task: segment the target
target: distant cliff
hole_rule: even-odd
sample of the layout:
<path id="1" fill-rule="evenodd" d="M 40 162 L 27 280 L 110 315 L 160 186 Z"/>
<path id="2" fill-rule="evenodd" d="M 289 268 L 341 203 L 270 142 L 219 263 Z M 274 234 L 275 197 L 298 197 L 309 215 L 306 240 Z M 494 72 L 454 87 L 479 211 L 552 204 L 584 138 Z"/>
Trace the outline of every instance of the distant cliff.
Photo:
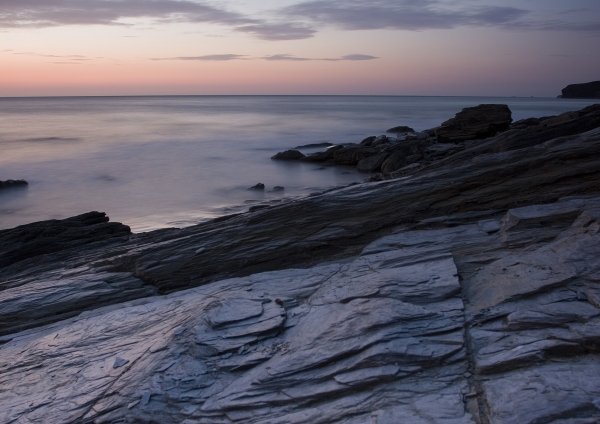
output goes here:
<path id="1" fill-rule="evenodd" d="M 579 84 L 572 84 L 568 86 L 562 90 L 562 98 L 600 98 L 600 81 L 596 81 L 592 82 Z"/>

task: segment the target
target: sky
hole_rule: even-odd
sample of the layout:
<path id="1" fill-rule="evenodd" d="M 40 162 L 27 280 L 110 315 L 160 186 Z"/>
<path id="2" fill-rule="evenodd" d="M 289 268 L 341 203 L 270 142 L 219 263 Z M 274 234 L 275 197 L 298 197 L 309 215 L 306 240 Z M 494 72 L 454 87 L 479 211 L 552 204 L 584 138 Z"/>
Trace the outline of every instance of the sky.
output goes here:
<path id="1" fill-rule="evenodd" d="M 219 94 L 271 94 L 479 96 L 534 96 L 555 97 L 568 84 L 600 80 L 600 0 L 172 0 L 0 0 L 0 96 L 142 95 Z"/>

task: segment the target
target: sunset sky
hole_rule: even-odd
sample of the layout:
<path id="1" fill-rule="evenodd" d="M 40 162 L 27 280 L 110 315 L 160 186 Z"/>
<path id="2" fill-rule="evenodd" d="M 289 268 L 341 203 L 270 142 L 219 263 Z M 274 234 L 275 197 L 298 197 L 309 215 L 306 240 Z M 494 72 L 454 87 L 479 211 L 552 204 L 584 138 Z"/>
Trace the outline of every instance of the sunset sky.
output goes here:
<path id="1" fill-rule="evenodd" d="M 556 96 L 566 84 L 600 80 L 600 0 L 237 0 L 225 1 L 187 0 L 0 0 L 0 96 L 200 94 L 341 94 L 444 95 Z"/>

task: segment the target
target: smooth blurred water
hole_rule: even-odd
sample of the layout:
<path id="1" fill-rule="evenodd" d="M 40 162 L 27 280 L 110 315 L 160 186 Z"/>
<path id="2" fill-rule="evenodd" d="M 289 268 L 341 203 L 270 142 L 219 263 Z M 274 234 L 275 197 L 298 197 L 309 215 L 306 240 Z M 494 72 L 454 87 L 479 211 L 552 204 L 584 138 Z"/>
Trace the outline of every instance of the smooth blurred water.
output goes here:
<path id="1" fill-rule="evenodd" d="M 463 108 L 485 103 L 508 103 L 515 120 L 556 114 L 585 107 L 594 101 L 544 98 L 304 96 L 184 96 L 180 97 L 84 97 L 62 98 L 0 98 L 0 180 L 23 178 L 30 183 L 28 187 L 0 190 L 0 229 L 45 219 L 63 218 L 93 210 L 106 211 L 112 220 L 129 224 L 136 233 L 162 227 L 190 225 L 213 217 L 246 209 L 255 202 L 280 200 L 366 179 L 366 175 L 357 173 L 354 168 L 328 167 L 305 163 L 285 163 L 269 160 L 277 152 L 305 144 L 327 142 L 338 143 L 359 142 L 366 136 L 383 134 L 387 128 L 406 124 L 419 131 L 437 126 Z M 263 194 L 246 189 L 260 181 L 268 188 Z M 268 192 L 277 185 L 286 187 L 283 194 Z"/>

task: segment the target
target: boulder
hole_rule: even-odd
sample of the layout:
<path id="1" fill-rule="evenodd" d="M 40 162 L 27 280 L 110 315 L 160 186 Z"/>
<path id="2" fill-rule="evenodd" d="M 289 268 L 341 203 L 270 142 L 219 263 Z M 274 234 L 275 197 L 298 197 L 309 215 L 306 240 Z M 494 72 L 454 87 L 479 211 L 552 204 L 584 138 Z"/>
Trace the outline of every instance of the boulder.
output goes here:
<path id="1" fill-rule="evenodd" d="M 512 121 L 511 112 L 507 105 L 495 104 L 483 104 L 478 106 L 469 108 L 465 108 L 453 118 L 443 123 L 436 129 L 435 134 L 440 142 L 461 142 L 488 138 L 494 136 L 498 133 L 508 130 Z"/>
<path id="2" fill-rule="evenodd" d="M 311 143 L 295 147 L 295 149 L 312 148 L 327 148 L 333 146 L 334 146 L 334 144 L 329 142 L 323 142 L 319 143 Z"/>
<path id="3" fill-rule="evenodd" d="M 359 161 L 357 165 L 358 172 L 364 172 L 369 173 L 374 172 L 378 172 L 380 168 L 382 163 L 388 158 L 389 154 L 390 153 L 384 152 L 368 157 Z"/>
<path id="4" fill-rule="evenodd" d="M 381 164 L 381 172 L 386 173 L 390 173 L 398 170 L 412 163 L 417 162 L 422 158 L 427 147 L 425 144 L 418 142 L 408 142 L 399 144 L 394 150 L 392 154 Z"/>
<path id="5" fill-rule="evenodd" d="M 0 189 L 3 188 L 15 187 L 24 186 L 28 185 L 28 182 L 22 179 L 15 180 L 9 179 L 10 180 L 0 181 Z"/>
<path id="6" fill-rule="evenodd" d="M 265 185 L 263 183 L 259 183 L 249 188 L 249 190 L 263 190 L 265 189 Z"/>
<path id="7" fill-rule="evenodd" d="M 61 220 L 51 220 L 31 223 L 14 228 L 0 231 L 0 267 L 10 265 L 31 258 L 68 249 L 85 245 L 90 243 L 115 237 L 131 235 L 130 227 L 117 222 L 109 223 L 109 217 L 103 212 L 94 212 L 96 211 Z"/>
<path id="8" fill-rule="evenodd" d="M 379 149 L 370 147 L 365 147 L 354 145 L 353 146 L 345 147 L 338 150 L 334 152 L 334 160 L 335 164 L 340 165 L 349 165 L 354 166 L 358 164 L 361 160 L 380 153 Z"/>
<path id="9" fill-rule="evenodd" d="M 388 133 L 413 133 L 416 131 L 410 127 L 406 126 L 397 126 L 392 128 L 391 128 L 386 131 Z"/>
<path id="10" fill-rule="evenodd" d="M 304 158 L 305 156 L 304 154 L 297 150 L 285 150 L 287 151 L 277 153 L 277 154 L 271 157 L 271 159 L 276 160 L 298 160 Z"/>
<path id="11" fill-rule="evenodd" d="M 562 98 L 600 98 L 600 81 L 596 81 L 592 82 L 579 84 L 573 84 L 569 85 L 562 90 Z"/>
<path id="12" fill-rule="evenodd" d="M 371 146 L 372 144 L 377 138 L 376 136 L 371 136 L 366 138 L 360 142 L 360 145 L 363 146 L 368 147 L 366 146 Z"/>

